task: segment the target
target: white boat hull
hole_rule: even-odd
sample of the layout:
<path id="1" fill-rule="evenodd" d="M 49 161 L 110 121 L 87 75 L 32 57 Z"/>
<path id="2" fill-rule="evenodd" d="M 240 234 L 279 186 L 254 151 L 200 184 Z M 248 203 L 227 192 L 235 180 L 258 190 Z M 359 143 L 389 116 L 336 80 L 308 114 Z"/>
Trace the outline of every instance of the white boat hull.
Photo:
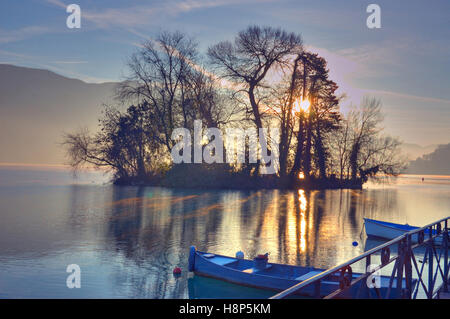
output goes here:
<path id="1" fill-rule="evenodd" d="M 397 224 L 390 223 L 390 225 L 385 225 L 389 223 L 380 222 L 369 219 L 365 219 L 365 230 L 368 237 L 381 238 L 391 240 L 396 238 L 410 231 L 419 228 L 413 226 Z M 412 239 L 413 243 L 418 243 L 418 234 L 413 234 Z M 435 239 L 435 244 L 441 244 L 442 242 L 442 236 Z M 427 239 L 428 234 L 425 234 L 425 239 Z M 395 226 L 398 225 L 398 227 Z"/>

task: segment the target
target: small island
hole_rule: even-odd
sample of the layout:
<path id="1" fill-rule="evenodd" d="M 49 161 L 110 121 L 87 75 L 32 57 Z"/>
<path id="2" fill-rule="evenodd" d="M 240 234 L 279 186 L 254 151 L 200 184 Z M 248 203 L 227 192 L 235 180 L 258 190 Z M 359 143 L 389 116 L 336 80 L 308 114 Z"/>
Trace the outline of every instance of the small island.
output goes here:
<path id="1" fill-rule="evenodd" d="M 375 98 L 365 97 L 358 106 L 344 112 L 340 108 L 340 102 L 346 97 L 335 95 L 339 85 L 330 79 L 326 60 L 315 53 L 307 51 L 299 34 L 270 27 L 251 26 L 237 34 L 232 41 L 223 41 L 209 47 L 204 58 L 198 51 L 195 40 L 180 32 L 161 32 L 156 39 L 143 43 L 140 49 L 130 57 L 128 64 L 128 76 L 117 86 L 116 105 L 107 105 L 100 120 L 98 132 L 90 132 L 86 129 L 66 134 L 63 141 L 73 170 L 88 166 L 111 170 L 116 185 L 147 185 L 168 187 L 246 189 L 272 188 L 289 189 L 303 188 L 308 189 L 359 188 L 371 177 L 379 175 L 398 175 L 405 167 L 405 161 L 399 154 L 400 140 L 382 133 L 381 101 Z M 204 134 L 203 127 L 217 129 L 219 133 L 230 129 L 260 133 L 258 142 L 249 134 L 238 140 L 225 137 L 223 149 L 218 150 L 218 134 Z M 199 152 L 211 160 L 207 161 L 189 160 L 197 155 L 180 146 L 180 130 L 185 130 L 185 135 L 196 136 L 199 142 Z M 224 156 L 231 148 L 244 150 L 234 156 Z M 174 154 L 189 161 L 173 162 Z M 266 166 L 276 169 L 270 173 L 263 173 Z M 200 133 L 195 132 L 195 123 L 200 123 Z"/>

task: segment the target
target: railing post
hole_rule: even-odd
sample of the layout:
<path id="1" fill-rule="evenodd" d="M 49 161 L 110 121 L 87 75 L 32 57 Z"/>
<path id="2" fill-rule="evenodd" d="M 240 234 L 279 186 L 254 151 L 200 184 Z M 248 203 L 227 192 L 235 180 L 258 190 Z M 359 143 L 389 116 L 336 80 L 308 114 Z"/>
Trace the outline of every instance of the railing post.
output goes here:
<path id="1" fill-rule="evenodd" d="M 368 255 L 366 258 L 366 267 L 365 272 L 368 273 L 370 272 L 370 268 L 369 268 L 371 264 L 371 255 Z"/>
<path id="2" fill-rule="evenodd" d="M 320 292 L 321 280 L 317 280 L 314 284 L 314 296 L 316 299 L 320 299 L 321 297 Z"/>
<path id="3" fill-rule="evenodd" d="M 371 255 L 368 255 L 366 258 L 366 265 L 365 272 L 369 277 L 370 275 L 369 273 L 372 271 L 371 266 Z M 371 296 L 370 287 L 369 289 L 367 282 L 367 278 L 365 283 L 361 283 L 360 290 L 365 291 L 363 290 L 367 290 L 368 295 L 369 297 Z M 375 289 L 377 289 L 376 286 Z"/>
<path id="4" fill-rule="evenodd" d="M 403 298 L 403 269 L 405 264 L 406 252 L 406 244 L 404 240 L 404 239 L 398 242 L 398 254 L 397 273 L 396 292 L 397 298 Z M 389 296 L 386 297 L 389 298 Z"/>
<path id="5" fill-rule="evenodd" d="M 433 283 L 433 257 L 434 259 L 433 252 L 433 238 L 432 240 L 433 232 L 433 228 L 431 225 L 428 230 L 429 230 L 429 240 L 428 247 L 429 245 L 428 258 L 428 299 L 432 299 L 433 295 L 434 286 Z"/>
<path id="6" fill-rule="evenodd" d="M 448 285 L 449 275 L 449 271 L 448 250 L 449 241 L 448 226 L 448 219 L 446 219 L 444 223 L 443 245 L 444 253 L 444 277 L 443 288 L 444 292 L 449 292 Z"/>
<path id="7" fill-rule="evenodd" d="M 407 292 L 406 290 L 406 295 L 407 299 L 411 299 L 412 295 L 412 268 L 411 261 L 412 255 L 411 251 L 412 243 L 412 237 L 409 233 L 406 239 L 405 260 L 405 277 Z"/>

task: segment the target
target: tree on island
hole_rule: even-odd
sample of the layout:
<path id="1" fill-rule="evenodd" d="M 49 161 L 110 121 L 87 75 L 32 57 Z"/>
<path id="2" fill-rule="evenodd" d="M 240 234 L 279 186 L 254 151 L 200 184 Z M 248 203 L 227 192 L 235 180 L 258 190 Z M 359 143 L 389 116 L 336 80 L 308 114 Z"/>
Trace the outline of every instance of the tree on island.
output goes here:
<path id="1" fill-rule="evenodd" d="M 381 174 L 392 176 L 398 175 L 406 166 L 406 160 L 400 153 L 401 142 L 396 138 L 384 135 L 382 135 L 382 128 L 383 116 L 381 112 L 381 102 L 374 98 L 370 98 L 366 97 L 359 108 L 350 111 L 348 115 L 343 120 L 340 128 L 333 137 L 333 144 L 336 151 L 334 154 L 337 164 L 338 173 L 341 179 L 345 178 L 354 181 L 359 179 L 364 183 L 368 178 Z"/>
<path id="2" fill-rule="evenodd" d="M 340 97 L 336 96 L 337 84 L 330 79 L 326 59 L 303 49 L 301 35 L 269 27 L 252 26 L 240 32 L 232 42 L 221 42 L 208 48 L 207 62 L 201 58 L 194 40 L 179 32 L 163 32 L 153 41 L 147 41 L 130 59 L 128 65 L 129 73 L 127 78 L 119 84 L 117 91 L 118 105 L 130 105 L 123 111 L 118 107 L 106 107 L 99 124 L 100 130 L 95 135 L 85 130 L 65 135 L 64 142 L 72 168 L 77 169 L 85 165 L 110 168 L 114 173 L 116 182 L 127 183 L 135 182 L 168 186 L 246 187 L 308 187 L 315 188 L 360 187 L 369 177 L 382 173 L 396 176 L 404 166 L 398 154 L 399 140 L 383 135 L 380 126 L 382 119 L 380 101 L 366 98 L 360 108 L 343 117 L 339 110 Z M 276 125 L 280 129 L 279 170 L 275 177 L 258 175 L 260 163 L 232 164 L 172 164 L 169 157 L 176 142 L 171 136 L 176 128 L 183 127 L 193 132 L 195 120 L 200 120 L 208 126 L 224 129 L 230 127 L 263 129 Z"/>

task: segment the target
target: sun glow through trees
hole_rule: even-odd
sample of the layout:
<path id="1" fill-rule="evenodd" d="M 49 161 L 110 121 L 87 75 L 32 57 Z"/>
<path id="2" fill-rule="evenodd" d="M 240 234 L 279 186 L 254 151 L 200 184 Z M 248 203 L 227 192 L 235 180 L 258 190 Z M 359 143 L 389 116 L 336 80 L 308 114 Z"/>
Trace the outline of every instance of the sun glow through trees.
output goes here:
<path id="1" fill-rule="evenodd" d="M 298 99 L 294 101 L 292 110 L 294 114 L 298 113 L 303 112 L 307 113 L 309 109 L 310 105 L 310 101 L 307 99 L 303 100 L 302 96 L 299 101 Z"/>

